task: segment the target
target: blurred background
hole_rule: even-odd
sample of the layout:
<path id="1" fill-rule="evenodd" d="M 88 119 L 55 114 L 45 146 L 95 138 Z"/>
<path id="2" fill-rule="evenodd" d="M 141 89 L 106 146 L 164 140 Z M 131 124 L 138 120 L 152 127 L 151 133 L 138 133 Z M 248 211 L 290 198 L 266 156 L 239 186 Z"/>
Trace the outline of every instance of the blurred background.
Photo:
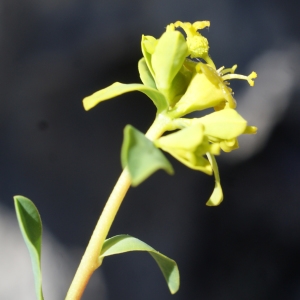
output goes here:
<path id="1" fill-rule="evenodd" d="M 263 0 L 244 1 L 230 0 L 150 1 L 42 0 L 0 0 L 0 228 L 0 299 L 35 299 L 29 256 L 18 229 L 13 209 L 13 196 L 19 194 L 29 197 L 39 209 L 45 229 L 43 263 L 45 298 L 51 300 L 63 299 L 99 215 L 121 171 L 120 152 L 124 126 L 129 123 L 145 133 L 156 113 L 151 101 L 142 93 L 130 93 L 103 103 L 87 113 L 82 106 L 82 98 L 116 81 L 127 83 L 140 82 L 136 64 L 141 57 L 140 42 L 142 34 L 159 37 L 170 22 L 183 21 L 211 20 L 211 27 L 201 32 L 210 41 L 210 53 L 217 67 L 238 65 L 237 73 L 248 74 L 254 70 L 259 74 L 252 89 L 246 82 L 231 82 L 238 105 L 237 110 L 251 123 L 259 128 L 258 134 L 240 139 L 240 150 L 227 154 L 223 153 L 218 159 L 225 200 L 219 207 L 204 206 L 214 186 L 214 178 L 186 168 L 170 158 L 175 170 L 175 176 L 169 176 L 160 170 L 138 187 L 129 191 L 109 235 L 129 234 L 146 242 L 156 249 L 177 261 L 181 274 L 181 288 L 175 296 L 170 295 L 159 268 L 147 253 L 130 253 L 106 258 L 100 272 L 96 272 L 83 299 L 133 300 L 174 299 L 231 300 L 300 299 L 300 185 L 300 117 L 299 89 L 300 69 L 299 3 L 295 1 Z"/>

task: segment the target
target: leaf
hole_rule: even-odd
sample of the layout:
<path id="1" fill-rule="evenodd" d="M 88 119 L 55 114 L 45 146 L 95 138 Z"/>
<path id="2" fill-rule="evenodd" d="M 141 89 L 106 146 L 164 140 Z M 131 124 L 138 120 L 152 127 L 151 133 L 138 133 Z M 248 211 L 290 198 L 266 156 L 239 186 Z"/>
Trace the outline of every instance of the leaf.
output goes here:
<path id="1" fill-rule="evenodd" d="M 22 234 L 30 255 L 34 275 L 36 295 L 38 300 L 43 300 L 42 284 L 41 265 L 41 252 L 42 230 L 42 224 L 40 216 L 38 211 L 32 201 L 22 196 L 15 196 L 14 199 L 15 208 L 18 221 L 20 228 Z"/>
<path id="2" fill-rule="evenodd" d="M 170 163 L 163 154 L 150 140 L 145 137 L 145 135 L 130 125 L 127 125 L 124 130 L 124 138 L 122 146 L 121 155 L 121 160 L 123 169 L 127 166 L 132 182 L 132 186 L 136 186 L 138 185 L 150 176 L 156 171 L 160 169 L 164 170 L 169 174 L 173 174 L 174 172 L 172 167 Z"/>
<path id="3" fill-rule="evenodd" d="M 152 36 L 148 36 L 142 35 L 141 46 L 142 52 L 149 70 L 152 75 L 152 77 L 154 77 L 154 73 L 151 62 L 152 54 L 154 53 L 158 40 Z"/>
<path id="4" fill-rule="evenodd" d="M 218 168 L 218 167 L 217 163 L 213 154 L 207 153 L 207 156 L 211 164 L 215 178 L 215 186 L 212 194 L 206 204 L 208 206 L 216 206 L 220 204 L 223 200 L 223 195 Z"/>
<path id="5" fill-rule="evenodd" d="M 154 52 L 151 58 L 151 63 L 153 70 L 155 74 L 155 78 L 156 84 L 158 89 L 164 93 L 167 93 L 169 88 L 170 88 L 173 80 L 181 68 L 185 59 L 188 55 L 188 48 L 184 36 L 178 31 L 167 31 L 159 39 Z"/>
<path id="6" fill-rule="evenodd" d="M 154 88 L 148 87 L 142 84 L 124 84 L 117 82 L 103 89 L 98 91 L 91 95 L 83 99 L 83 105 L 85 110 L 89 110 L 101 102 L 118 96 L 122 94 L 134 91 L 139 91 L 147 95 L 153 102 L 157 109 L 158 113 L 163 111 L 168 108 L 168 104 L 163 94 Z"/>
<path id="7" fill-rule="evenodd" d="M 138 68 L 141 80 L 145 86 L 151 87 L 152 88 L 157 89 L 155 82 L 151 73 L 146 63 L 145 58 L 143 58 L 139 60 L 138 64 Z"/>
<path id="8" fill-rule="evenodd" d="M 104 243 L 101 251 L 100 258 L 113 255 L 133 251 L 146 251 L 154 258 L 163 274 L 164 277 L 172 294 L 176 293 L 178 291 L 180 283 L 179 272 L 178 267 L 175 261 L 158 252 L 150 246 L 138 239 L 128 235 L 120 235 L 107 239 Z"/>

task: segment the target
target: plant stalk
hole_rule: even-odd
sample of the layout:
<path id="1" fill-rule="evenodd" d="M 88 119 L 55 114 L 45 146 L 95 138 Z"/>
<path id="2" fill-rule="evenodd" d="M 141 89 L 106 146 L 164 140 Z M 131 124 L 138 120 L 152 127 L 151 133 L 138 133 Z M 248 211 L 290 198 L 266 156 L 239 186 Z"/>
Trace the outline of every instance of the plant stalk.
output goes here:
<path id="1" fill-rule="evenodd" d="M 80 300 L 91 276 L 96 269 L 100 266 L 102 262 L 99 257 L 103 244 L 107 236 L 115 217 L 126 194 L 131 184 L 130 176 L 126 167 L 121 174 L 107 201 L 94 230 L 88 245 L 77 270 L 65 299 L 68 300 Z M 166 131 L 166 126 L 170 120 L 170 119 L 160 114 L 156 118 L 146 134 L 146 137 L 152 141 L 160 137 Z"/>

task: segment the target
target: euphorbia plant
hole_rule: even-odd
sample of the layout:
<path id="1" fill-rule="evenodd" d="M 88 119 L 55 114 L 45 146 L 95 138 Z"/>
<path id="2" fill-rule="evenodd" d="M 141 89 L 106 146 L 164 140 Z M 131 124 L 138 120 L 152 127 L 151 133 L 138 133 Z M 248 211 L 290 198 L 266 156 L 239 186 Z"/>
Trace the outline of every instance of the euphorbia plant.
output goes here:
<path id="1" fill-rule="evenodd" d="M 83 99 L 84 109 L 89 110 L 101 102 L 128 92 L 139 91 L 147 95 L 156 107 L 157 112 L 153 123 L 145 135 L 129 124 L 125 127 L 123 144 L 121 151 L 121 162 L 124 169 L 113 190 L 102 212 L 66 297 L 67 300 L 80 299 L 89 280 L 94 271 L 101 266 L 104 257 L 130 251 L 146 251 L 150 253 L 162 271 L 171 293 L 175 293 L 179 287 L 179 271 L 175 262 L 134 237 L 123 235 L 107 238 L 108 233 L 125 195 L 130 186 L 137 186 L 156 171 L 162 169 L 170 174 L 174 173 L 173 167 L 161 150 L 165 151 L 190 168 L 215 177 L 215 187 L 206 204 L 210 206 L 219 205 L 223 199 L 219 173 L 215 155 L 219 155 L 221 151 L 229 152 L 238 148 L 238 135 L 256 133 L 256 127 L 248 126 L 247 121 L 235 110 L 236 104 L 229 83 L 231 79 L 246 79 L 250 86 L 254 85 L 255 71 L 247 76 L 236 74 L 236 65 L 231 68 L 217 68 L 209 55 L 209 45 L 207 39 L 198 32 L 211 24 L 207 21 L 202 21 L 191 24 L 178 21 L 167 26 L 166 30 L 159 39 L 149 36 L 142 36 L 141 45 L 143 56 L 137 64 L 142 83 L 124 84 L 117 82 Z M 41 245 L 41 222 L 37 210 L 31 201 L 21 196 L 15 196 L 15 204 L 20 227 L 30 252 L 35 276 L 37 299 L 43 299 L 42 291 L 40 263 Z M 189 118 L 188 113 L 203 110 L 208 114 L 198 118 Z M 178 28 L 184 32 L 186 36 Z"/>

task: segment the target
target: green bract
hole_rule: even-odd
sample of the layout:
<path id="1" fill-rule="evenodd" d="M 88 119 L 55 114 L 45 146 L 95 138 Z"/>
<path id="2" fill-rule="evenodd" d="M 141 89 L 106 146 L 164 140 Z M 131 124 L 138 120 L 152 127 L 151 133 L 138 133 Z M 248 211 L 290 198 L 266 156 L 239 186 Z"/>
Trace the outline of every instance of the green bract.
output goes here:
<path id="1" fill-rule="evenodd" d="M 172 84 L 175 77 L 178 73 L 182 66 L 185 59 L 188 54 L 188 49 L 185 40 L 183 36 L 180 32 L 176 31 L 168 31 L 163 34 L 159 40 L 151 57 L 151 65 L 153 72 L 157 88 L 162 94 L 163 93 L 171 106 L 175 95 L 171 95 L 174 88 L 172 88 Z M 180 89 L 184 84 L 184 78 L 179 83 Z"/>
<path id="2" fill-rule="evenodd" d="M 248 126 L 247 121 L 236 112 L 236 103 L 228 80 L 235 79 L 247 80 L 251 87 L 254 83 L 253 79 L 257 77 L 255 71 L 246 76 L 235 73 L 237 66 L 216 69 L 215 65 L 209 54 L 209 41 L 198 31 L 210 26 L 210 21 L 199 21 L 192 23 L 178 21 L 168 25 L 165 32 L 159 39 L 146 35 L 142 36 L 141 45 L 143 56 L 139 61 L 138 68 L 142 84 L 126 84 L 116 83 L 91 95 L 83 100 L 85 109 L 88 110 L 100 102 L 131 91 L 140 91 L 147 95 L 153 102 L 158 110 L 153 126 L 158 129 L 159 134 L 152 135 L 153 128 L 146 135 L 147 139 L 142 138 L 143 134 L 132 127 L 126 127 L 122 152 L 122 165 L 127 167 L 134 186 L 139 184 L 159 168 L 165 169 L 168 173 L 172 173 L 171 165 L 161 153 L 153 150 L 157 147 L 167 152 L 191 169 L 198 170 L 210 175 L 214 174 L 216 183 L 213 193 L 206 205 L 217 205 L 222 201 L 223 197 L 217 165 L 214 155 L 219 155 L 221 149 L 226 153 L 238 148 L 238 136 L 242 134 L 256 134 L 256 127 Z M 212 108 L 216 111 L 199 118 L 182 118 L 191 112 Z M 166 131 L 178 130 L 177 132 L 162 136 Z M 186 38 L 177 28 L 182 27 Z"/>
<path id="3" fill-rule="evenodd" d="M 129 172 L 131 175 L 132 186 L 136 186 L 146 179 L 156 171 L 160 169 L 164 169 L 167 173 L 172 174 L 174 173 L 173 169 L 171 165 L 160 150 L 155 147 L 153 143 L 148 139 L 140 132 L 131 125 L 127 125 L 124 130 L 124 137 L 121 154 L 121 160 L 123 168 L 128 167 Z"/>

